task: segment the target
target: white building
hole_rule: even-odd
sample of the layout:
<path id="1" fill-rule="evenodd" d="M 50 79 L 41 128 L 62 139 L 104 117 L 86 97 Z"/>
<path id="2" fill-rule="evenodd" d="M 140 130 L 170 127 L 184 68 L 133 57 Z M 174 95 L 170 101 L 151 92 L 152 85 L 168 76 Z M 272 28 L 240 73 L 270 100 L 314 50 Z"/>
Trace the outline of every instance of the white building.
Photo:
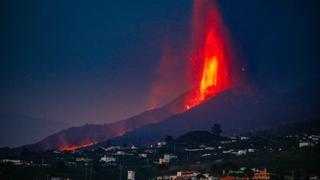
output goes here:
<path id="1" fill-rule="evenodd" d="M 211 154 L 209 153 L 204 153 L 206 154 L 202 154 L 201 157 L 211 156 Z"/>
<path id="2" fill-rule="evenodd" d="M 309 138 L 310 139 L 314 141 L 320 141 L 320 136 L 318 135 L 310 135 Z"/>
<path id="3" fill-rule="evenodd" d="M 249 138 L 250 137 L 242 136 L 241 135 L 240 140 L 248 140 Z"/>
<path id="4" fill-rule="evenodd" d="M 235 152 L 235 155 L 239 156 L 244 155 L 248 154 L 247 153 L 247 150 L 237 150 L 239 151 Z"/>
<path id="5" fill-rule="evenodd" d="M 23 165 L 24 164 L 22 160 L 14 159 L 1 159 L 0 162 L 3 163 L 11 163 L 15 165 Z"/>
<path id="6" fill-rule="evenodd" d="M 105 154 L 104 156 L 100 158 L 100 162 L 104 162 L 109 163 L 117 161 L 116 160 L 116 158 L 112 157 L 107 157 Z"/>
<path id="7" fill-rule="evenodd" d="M 171 154 L 164 154 L 163 158 L 159 158 L 159 164 L 165 164 L 170 163 L 173 159 L 177 159 L 177 155 Z"/>
<path id="8" fill-rule="evenodd" d="M 138 149 L 139 148 L 133 145 L 130 147 L 130 148 L 134 150 L 134 149 Z"/>
<path id="9" fill-rule="evenodd" d="M 177 155 L 171 154 L 164 154 L 164 158 L 165 162 L 169 163 L 172 161 L 170 160 L 177 159 Z"/>
<path id="10" fill-rule="evenodd" d="M 165 158 L 159 158 L 159 162 L 157 163 L 161 164 L 165 164 L 167 162 L 163 159 Z"/>
<path id="11" fill-rule="evenodd" d="M 51 180 L 63 180 L 63 178 L 61 177 L 51 177 Z"/>
<path id="12" fill-rule="evenodd" d="M 135 180 L 135 171 L 129 170 L 128 173 L 128 180 Z"/>
<path id="13" fill-rule="evenodd" d="M 120 155 L 134 155 L 132 153 L 128 153 L 123 151 L 118 151 L 115 153 L 113 154 L 117 156 Z"/>
<path id="14" fill-rule="evenodd" d="M 160 142 L 157 142 L 157 147 L 161 147 L 166 145 L 167 143 L 164 141 Z"/>
<path id="15" fill-rule="evenodd" d="M 252 153 L 256 151 L 255 149 L 251 148 L 249 148 L 248 151 L 250 153 Z"/>
<path id="16" fill-rule="evenodd" d="M 115 151 L 121 149 L 121 147 L 119 146 L 109 146 L 111 147 L 103 148 L 105 151 Z"/>
<path id="17" fill-rule="evenodd" d="M 215 147 L 211 147 L 209 146 L 204 149 L 206 150 L 215 150 Z"/>
<path id="18" fill-rule="evenodd" d="M 305 142 L 300 142 L 299 144 L 299 148 L 308 147 L 312 147 L 314 144 L 312 142 L 308 141 L 303 141 Z"/>
<path id="19" fill-rule="evenodd" d="M 223 150 L 222 153 L 225 154 L 229 154 L 233 153 L 233 149 L 229 149 L 227 150 Z"/>
<path id="20" fill-rule="evenodd" d="M 178 171 L 177 173 L 177 177 L 181 177 L 185 179 L 191 179 L 199 174 L 199 172 L 193 171 Z"/>
<path id="21" fill-rule="evenodd" d="M 139 157 L 143 158 L 147 158 L 148 154 L 146 153 L 141 153 L 140 152 Z"/>

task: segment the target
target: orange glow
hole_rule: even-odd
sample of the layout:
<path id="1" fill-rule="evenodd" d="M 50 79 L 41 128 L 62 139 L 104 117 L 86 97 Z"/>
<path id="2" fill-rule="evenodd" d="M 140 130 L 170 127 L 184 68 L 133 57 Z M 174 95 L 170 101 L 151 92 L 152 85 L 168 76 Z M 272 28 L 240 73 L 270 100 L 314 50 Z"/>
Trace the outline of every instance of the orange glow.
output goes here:
<path id="1" fill-rule="evenodd" d="M 123 130 L 119 130 L 115 133 L 115 137 L 118 137 L 123 135 L 128 131 L 130 131 L 130 129 L 126 130 L 121 129 Z"/>
<path id="2" fill-rule="evenodd" d="M 62 151 L 74 151 L 80 148 L 87 147 L 88 147 L 95 144 L 97 142 L 91 142 L 89 143 L 88 143 L 76 146 L 69 146 L 63 147 L 58 150 Z"/>
<path id="3" fill-rule="evenodd" d="M 217 69 L 218 65 L 217 63 L 217 59 L 215 56 L 210 58 L 205 59 L 205 67 L 203 71 L 202 78 L 200 84 L 200 95 L 201 95 L 200 99 L 202 100 L 205 98 L 208 88 L 212 87 L 216 85 L 217 77 Z"/>
<path id="4" fill-rule="evenodd" d="M 180 113 L 190 109 L 202 103 L 221 92 L 231 87 L 240 76 L 235 76 L 235 70 L 237 67 L 235 62 L 230 63 L 235 53 L 231 47 L 228 34 L 228 30 L 225 26 L 219 13 L 215 0 L 194 0 L 192 23 L 192 35 L 190 39 L 190 44 L 187 49 L 183 49 L 182 52 L 176 52 L 176 48 L 169 46 L 165 46 L 157 73 L 158 77 L 152 85 L 151 92 L 151 110 L 160 106 L 163 102 L 167 102 L 169 96 L 181 94 L 179 91 L 185 87 L 192 90 L 187 94 L 182 103 L 178 105 L 179 107 L 175 109 L 175 113 Z M 170 42 L 176 45 L 177 42 Z M 184 60 L 189 58 L 189 62 Z M 236 61 L 239 61 L 239 56 Z"/>
<path id="5" fill-rule="evenodd" d="M 195 49 L 192 54 L 191 63 L 191 69 L 189 73 L 192 75 L 193 85 L 195 88 L 187 98 L 185 105 L 185 109 L 187 110 L 195 106 L 200 104 L 209 98 L 230 87 L 231 85 L 229 77 L 230 73 L 229 63 L 230 61 L 230 50 L 228 46 L 227 30 L 223 24 L 217 8 L 211 1 L 205 0 L 195 0 L 193 22 L 194 25 L 193 42 Z"/>
<path id="6" fill-rule="evenodd" d="M 185 75 L 185 70 L 188 62 L 182 60 L 187 58 L 188 56 L 186 53 L 187 50 L 181 50 L 181 52 L 176 48 L 172 48 L 173 44 L 178 42 L 168 42 L 167 39 L 164 43 L 164 46 L 158 68 L 155 73 L 155 77 L 156 77 L 152 83 L 151 87 L 150 98 L 150 102 L 149 109 L 154 109 L 160 107 L 164 104 L 171 100 L 175 97 L 179 95 L 183 92 L 183 87 L 185 87 L 187 82 L 186 78 L 181 76 Z"/>

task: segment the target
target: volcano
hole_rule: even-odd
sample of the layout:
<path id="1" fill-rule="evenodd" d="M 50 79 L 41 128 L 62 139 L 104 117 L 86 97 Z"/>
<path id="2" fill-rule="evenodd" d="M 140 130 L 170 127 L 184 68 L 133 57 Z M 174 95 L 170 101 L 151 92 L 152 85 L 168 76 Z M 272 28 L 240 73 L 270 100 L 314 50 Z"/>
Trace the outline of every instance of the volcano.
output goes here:
<path id="1" fill-rule="evenodd" d="M 318 105 L 320 87 L 317 85 L 311 85 L 286 93 L 275 93 L 254 83 L 248 83 L 228 89 L 210 98 L 205 102 L 189 110 L 185 111 L 183 104 L 190 93 L 186 93 L 159 109 L 150 110 L 125 120 L 113 123 L 100 125 L 87 125 L 67 129 L 52 135 L 35 144 L 24 146 L 20 149 L 25 148 L 35 151 L 49 149 L 71 150 L 95 144 L 99 147 L 110 143 L 115 144 L 121 144 L 125 143 L 129 144 L 142 145 L 153 143 L 160 140 L 169 135 L 177 137 L 187 132 L 197 130 L 209 130 L 214 123 L 218 123 L 222 126 L 223 134 L 232 135 L 267 128 L 275 127 L 283 124 L 320 117 L 320 113 Z"/>
<path id="2" fill-rule="evenodd" d="M 175 137 L 179 136 L 190 131 L 206 130 L 210 130 L 214 123 L 219 123 L 222 127 L 224 135 L 234 135 L 259 130 L 276 127 L 284 124 L 311 119 L 319 119 L 320 113 L 318 104 L 320 85 L 311 85 L 286 93 L 275 93 L 255 84 L 244 84 L 222 92 L 190 110 L 180 114 L 175 115 L 157 123 L 146 125 L 133 131 L 126 133 L 124 136 L 116 138 L 108 142 L 115 144 L 128 143 L 142 145 L 153 143 L 162 139 L 169 135 Z"/>
<path id="3" fill-rule="evenodd" d="M 89 124 L 79 127 L 73 127 L 49 136 L 35 144 L 22 147 L 32 150 L 42 150 L 49 149 L 72 150 L 82 147 L 87 147 L 102 142 L 111 140 L 112 143 L 124 143 L 143 144 L 153 143 L 167 135 L 178 136 L 189 131 L 198 130 L 208 130 L 215 123 L 219 123 L 223 127 L 224 133 L 229 134 L 240 133 L 256 129 L 275 126 L 288 121 L 293 121 L 318 116 L 317 112 L 317 108 L 315 100 L 319 98 L 318 92 L 319 88 L 310 87 L 301 91 L 285 93 L 275 93 L 252 82 L 242 80 L 245 72 L 245 67 L 239 68 L 238 64 L 241 64 L 239 58 L 234 56 L 234 52 L 231 48 L 227 29 L 223 23 L 221 17 L 218 12 L 218 8 L 212 1 L 206 0 L 195 0 L 194 7 L 193 18 L 192 49 L 190 53 L 190 59 L 187 59 L 190 65 L 187 71 L 189 82 L 190 91 L 189 91 L 165 105 L 161 107 L 146 111 L 142 113 L 127 119 L 112 123 L 99 125 Z M 234 63 L 236 59 L 239 63 Z"/>
<path id="4" fill-rule="evenodd" d="M 72 150 L 82 147 L 86 147 L 102 141 L 121 136 L 129 132 L 148 124 L 158 123 L 163 120 L 171 116 L 185 112 L 207 101 L 207 100 L 228 89 L 234 85 L 234 83 L 231 75 L 234 75 L 231 68 L 231 50 L 227 30 L 223 23 L 218 11 L 217 7 L 212 1 L 206 0 L 195 0 L 193 14 L 193 47 L 190 59 L 190 67 L 187 72 L 191 75 L 190 84 L 191 90 L 162 107 L 144 112 L 129 119 L 102 125 L 87 125 L 79 127 L 75 127 L 67 129 L 52 135 L 46 138 L 32 146 L 36 149 L 49 149 Z"/>
<path id="5" fill-rule="evenodd" d="M 192 78 L 191 81 L 191 86 L 195 88 L 186 101 L 185 108 L 189 109 L 202 103 L 208 99 L 229 88 L 234 84 L 232 77 L 235 73 L 231 71 L 232 51 L 229 40 L 228 31 L 223 23 L 219 13 L 217 5 L 213 3 L 215 1 L 203 0 L 194 0 L 193 21 L 193 42 L 194 48 L 191 55 L 190 62 L 191 66 L 189 73 Z"/>

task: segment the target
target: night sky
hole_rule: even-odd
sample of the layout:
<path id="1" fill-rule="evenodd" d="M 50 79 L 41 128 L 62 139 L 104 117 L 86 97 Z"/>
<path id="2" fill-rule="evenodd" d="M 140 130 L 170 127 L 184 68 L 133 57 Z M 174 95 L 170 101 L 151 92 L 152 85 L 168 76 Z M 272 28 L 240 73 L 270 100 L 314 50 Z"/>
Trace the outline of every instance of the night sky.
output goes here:
<path id="1" fill-rule="evenodd" d="M 164 49 L 169 48 L 171 52 L 175 53 L 181 61 L 187 61 L 182 52 L 187 51 L 190 41 L 192 8 L 193 0 L 155 0 L 135 1 L 131 0 L 111 1 L 58 0 L 50 1 L 33 0 L 25 1 L 6 0 L 1 2 L 1 15 L 2 27 L 0 33 L 1 40 L 0 83 L 0 112 L 13 112 L 41 118 L 65 122 L 75 125 L 80 125 L 86 123 L 100 123 L 116 121 L 146 110 L 150 104 L 150 90 L 153 82 L 159 78 L 157 72 Z M 319 75 L 319 17 L 320 7 L 316 0 L 270 0 L 251 0 L 235 1 L 219 1 L 222 18 L 229 29 L 233 45 L 239 55 L 239 59 L 246 59 L 248 77 L 275 91 L 282 92 L 288 91 L 312 82 L 318 83 Z M 187 90 L 180 67 L 172 78 L 177 82 L 177 87 L 168 93 L 167 101 Z"/>

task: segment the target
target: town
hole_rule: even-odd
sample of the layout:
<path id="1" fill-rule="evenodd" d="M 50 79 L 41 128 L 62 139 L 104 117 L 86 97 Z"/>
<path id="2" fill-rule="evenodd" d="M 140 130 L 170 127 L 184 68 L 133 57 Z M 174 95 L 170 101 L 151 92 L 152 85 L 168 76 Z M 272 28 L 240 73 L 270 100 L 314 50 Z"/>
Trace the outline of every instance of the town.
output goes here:
<path id="1" fill-rule="evenodd" d="M 301 178 L 304 179 L 319 179 L 319 150 L 320 134 L 293 134 L 282 136 L 274 136 L 266 133 L 242 136 L 234 136 L 226 137 L 220 136 L 221 130 L 219 124 L 212 127 L 212 132 L 204 131 L 196 131 L 190 132 L 176 139 L 169 136 L 158 142 L 147 147 L 138 147 L 132 144 L 99 146 L 92 148 L 84 148 L 73 151 L 63 151 L 53 150 L 42 152 L 31 152 L 24 150 L 17 156 L 6 154 L 4 149 L 1 150 L 0 176 L 6 179 L 19 179 L 23 178 L 32 179 L 49 179 L 53 180 L 68 179 L 126 179 L 130 180 L 139 179 L 173 180 L 184 179 L 199 179 L 203 180 L 224 179 L 293 179 Z"/>

